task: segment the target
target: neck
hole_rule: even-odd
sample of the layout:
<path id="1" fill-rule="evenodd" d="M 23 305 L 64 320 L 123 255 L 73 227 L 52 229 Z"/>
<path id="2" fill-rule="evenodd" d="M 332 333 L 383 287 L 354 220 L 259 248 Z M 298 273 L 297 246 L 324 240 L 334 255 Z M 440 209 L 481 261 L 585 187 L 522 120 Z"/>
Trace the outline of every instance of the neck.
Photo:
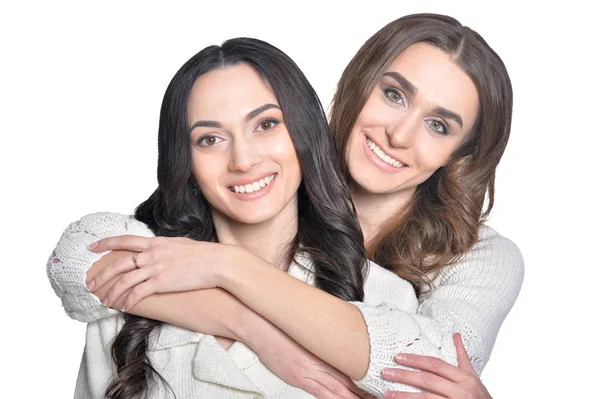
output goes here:
<path id="1" fill-rule="evenodd" d="M 214 208 L 212 212 L 219 243 L 239 245 L 268 262 L 284 270 L 289 267 L 288 257 L 290 246 L 296 235 L 298 227 L 298 221 L 297 198 L 295 197 L 278 215 L 264 222 L 252 224 L 240 223 L 226 216 Z"/>
<path id="2" fill-rule="evenodd" d="M 363 189 L 355 183 L 351 183 L 350 187 L 351 189 L 352 199 L 355 206 L 365 241 L 365 246 L 380 232 L 385 224 L 407 206 L 414 196 L 415 189 L 392 193 L 375 193 L 369 192 Z"/>

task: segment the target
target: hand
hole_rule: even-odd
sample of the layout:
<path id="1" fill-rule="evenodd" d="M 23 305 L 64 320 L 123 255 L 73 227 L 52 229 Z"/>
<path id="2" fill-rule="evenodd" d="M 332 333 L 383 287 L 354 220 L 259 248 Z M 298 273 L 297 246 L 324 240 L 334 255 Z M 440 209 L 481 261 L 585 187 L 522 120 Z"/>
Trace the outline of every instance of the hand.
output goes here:
<path id="1" fill-rule="evenodd" d="M 399 354 L 396 358 L 396 362 L 405 366 L 421 370 L 416 372 L 402 369 L 384 369 L 384 377 L 389 380 L 402 383 L 423 389 L 428 392 L 410 393 L 391 391 L 385 392 L 385 398 L 436 399 L 440 398 L 459 399 L 465 398 L 474 399 L 492 399 L 486 388 L 481 382 L 471 364 L 459 333 L 455 333 L 453 338 L 457 353 L 458 368 L 435 357 L 406 354 Z"/>
<path id="2" fill-rule="evenodd" d="M 150 238 L 135 236 L 118 236 L 101 240 L 90 246 L 91 251 L 98 252 L 121 250 L 137 252 L 136 266 L 132 257 L 119 257 L 108 265 L 91 280 L 88 286 L 93 292 L 101 291 L 104 285 L 111 281 L 114 283 L 103 301 L 105 305 L 111 307 L 118 302 L 122 303 L 122 311 L 130 309 L 142 299 L 154 293 L 177 292 L 216 287 L 218 280 L 216 268 L 226 261 L 226 256 L 235 247 L 215 243 L 195 241 L 185 238 L 154 237 Z"/>
<path id="3" fill-rule="evenodd" d="M 358 388 L 350 378 L 325 362 L 304 348 L 282 331 L 264 319 L 267 330 L 246 330 L 247 343 L 257 354 L 262 362 L 275 374 L 287 383 L 303 390 L 320 399 L 374 399 L 374 396 Z"/>

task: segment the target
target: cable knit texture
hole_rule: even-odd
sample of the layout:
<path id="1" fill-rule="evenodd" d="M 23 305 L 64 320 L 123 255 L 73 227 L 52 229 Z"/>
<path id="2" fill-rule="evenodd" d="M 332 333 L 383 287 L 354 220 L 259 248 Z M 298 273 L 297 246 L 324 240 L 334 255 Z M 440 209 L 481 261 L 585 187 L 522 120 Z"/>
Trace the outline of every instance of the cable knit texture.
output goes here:
<path id="1" fill-rule="evenodd" d="M 95 254 L 88 250 L 88 245 L 102 238 L 118 235 L 132 234 L 150 237 L 152 233 L 144 224 L 128 216 L 112 213 L 98 213 L 84 217 L 67 228 L 47 263 L 47 272 L 55 292 L 61 299 L 66 312 L 73 318 L 88 322 L 85 348 L 76 385 L 75 398 L 102 398 L 115 368 L 110 356 L 111 342 L 124 323 L 121 312 L 108 309 L 85 286 L 86 272 L 102 254 Z M 226 351 L 221 347 L 213 336 L 197 333 L 171 325 L 165 324 L 152 333 L 149 355 L 152 364 L 168 382 L 178 398 L 204 397 L 221 398 L 313 398 L 308 393 L 285 383 L 267 369 L 247 346 L 237 341 Z M 376 309 L 389 308 L 404 314 L 415 313 L 419 304 L 411 285 L 394 274 L 371 262 L 365 285 L 365 303 Z M 288 270 L 288 274 L 313 285 L 310 259 L 298 255 Z M 155 398 L 169 397 L 168 392 L 160 384 L 151 396 Z M 371 391 L 378 391 L 378 386 L 369 387 Z M 401 390 L 410 390 L 410 387 L 402 386 Z"/>
<path id="2" fill-rule="evenodd" d="M 477 373 L 481 373 L 489 358 L 499 330 L 503 321 L 515 302 L 522 284 L 524 273 L 523 257 L 515 244 L 492 229 L 485 226 L 480 229 L 478 242 L 459 262 L 447 267 L 433 280 L 431 289 L 420 294 L 417 314 L 406 312 L 391 305 L 386 304 L 375 307 L 362 303 L 355 303 L 362 313 L 368 327 L 371 349 L 368 371 L 362 380 L 356 381 L 357 385 L 377 395 L 382 395 L 385 390 L 406 390 L 403 385 L 382 380 L 381 373 L 385 367 L 399 367 L 394 361 L 395 355 L 400 352 L 438 357 L 452 364 L 457 364 L 455 347 L 452 338 L 453 332 L 460 332 L 471 361 Z"/>

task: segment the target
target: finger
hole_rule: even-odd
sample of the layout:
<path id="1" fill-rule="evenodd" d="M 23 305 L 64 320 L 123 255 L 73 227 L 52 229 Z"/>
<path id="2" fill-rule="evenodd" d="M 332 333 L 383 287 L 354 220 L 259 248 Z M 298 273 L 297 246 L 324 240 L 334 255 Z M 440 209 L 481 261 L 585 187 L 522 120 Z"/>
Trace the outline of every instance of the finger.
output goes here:
<path id="1" fill-rule="evenodd" d="M 106 238 L 93 243 L 89 247 L 92 252 L 103 252 L 113 250 L 125 250 L 137 252 L 141 252 L 146 250 L 149 248 L 152 238 L 130 235 L 123 235 Z"/>
<path id="2" fill-rule="evenodd" d="M 386 391 L 383 398 L 390 399 L 444 399 L 444 397 L 438 395 L 433 393 L 427 392 L 417 392 L 419 393 L 411 392 Z"/>
<path id="3" fill-rule="evenodd" d="M 337 369 L 332 367 L 323 371 L 327 374 L 336 382 L 340 384 L 356 396 L 360 397 L 365 394 L 370 395 L 364 391 L 356 386 L 352 380 L 346 375 L 341 372 Z M 342 389 L 341 392 L 345 392 Z"/>
<path id="4" fill-rule="evenodd" d="M 121 310 L 125 312 L 131 309 L 140 302 L 144 298 L 157 292 L 157 287 L 152 278 L 134 287 L 129 294 L 126 299 L 123 305 Z"/>
<path id="5" fill-rule="evenodd" d="M 124 274 L 120 277 L 118 282 L 112 287 L 107 296 L 102 303 L 106 306 L 111 307 L 119 297 L 125 293 L 129 289 L 131 289 L 138 285 L 147 280 L 151 277 L 149 267 L 144 269 L 137 269 L 130 272 Z"/>
<path id="6" fill-rule="evenodd" d="M 317 381 L 312 379 L 307 379 L 302 385 L 305 390 L 312 395 L 319 399 L 344 399 L 343 397 L 334 393 L 327 389 L 324 385 Z"/>
<path id="7" fill-rule="evenodd" d="M 460 333 L 453 334 L 453 339 L 456 349 L 458 365 L 459 368 L 477 375 L 476 371 L 474 369 L 470 360 L 467 352 L 462 341 L 462 338 Z"/>
<path id="8" fill-rule="evenodd" d="M 361 399 L 358 395 L 358 391 L 354 392 L 353 388 L 357 388 L 347 376 L 344 380 L 349 380 L 343 382 L 339 379 L 333 376 L 326 371 L 325 372 L 326 375 L 322 381 L 318 381 L 323 385 L 330 391 L 335 394 L 343 398 L 354 399 Z"/>
<path id="9" fill-rule="evenodd" d="M 459 393 L 457 390 L 458 384 L 431 372 L 423 371 L 413 371 L 401 369 L 384 369 L 393 372 L 392 378 L 384 377 L 390 380 L 426 390 L 430 392 L 448 397 L 455 397 Z"/>
<path id="10" fill-rule="evenodd" d="M 88 288 L 94 292 L 101 289 L 105 284 L 120 274 L 122 274 L 136 269 L 136 268 L 132 260 L 132 255 L 126 255 L 118 258 L 111 262 L 102 269 L 88 284 Z"/>
<path id="11" fill-rule="evenodd" d="M 464 379 L 464 371 L 436 357 L 401 353 L 397 355 L 395 359 L 397 363 L 409 367 L 418 369 L 422 371 L 427 371 L 453 382 L 459 382 Z M 387 370 L 401 370 L 399 369 L 385 369 L 384 372 Z M 384 378 L 389 379 L 385 373 L 384 374 Z"/>

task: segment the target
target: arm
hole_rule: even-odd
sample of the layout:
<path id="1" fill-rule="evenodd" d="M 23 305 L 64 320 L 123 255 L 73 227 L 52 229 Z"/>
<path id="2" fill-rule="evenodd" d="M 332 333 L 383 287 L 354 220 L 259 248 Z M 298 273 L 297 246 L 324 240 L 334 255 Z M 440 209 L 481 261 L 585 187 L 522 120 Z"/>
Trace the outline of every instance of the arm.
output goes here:
<path id="1" fill-rule="evenodd" d="M 207 334 L 226 337 L 244 342 L 256 352 L 265 365 L 281 378 L 290 384 L 299 387 L 320 398 L 325 398 L 336 394 L 345 397 L 358 397 L 351 393 L 359 391 L 347 377 L 304 349 L 279 329 L 250 309 L 225 290 L 216 289 L 150 295 L 129 311 L 134 314 L 158 320 Z M 102 238 L 124 234 L 134 234 L 147 237 L 153 236 L 152 232 L 142 223 L 128 216 L 112 213 L 98 213 L 86 216 L 69 226 L 62 236 L 47 265 L 48 276 L 56 293 L 61 299 L 68 314 L 78 320 L 92 322 L 88 327 L 88 337 L 92 328 L 112 322 L 118 318 L 108 316 L 120 314 L 115 310 L 104 306 L 101 301 L 119 278 L 113 278 L 94 294 L 85 286 L 108 265 L 121 259 L 130 262 L 133 252 L 121 251 L 112 251 L 104 255 L 87 250 L 88 246 Z M 122 304 L 117 303 L 119 309 Z"/>
<path id="2" fill-rule="evenodd" d="M 239 247 L 210 243 L 187 243 L 181 239 L 146 239 L 138 237 L 119 237 L 102 241 L 98 250 L 136 248 L 149 260 L 137 273 L 138 281 L 128 285 L 123 277 L 119 289 L 113 288 L 115 299 L 128 287 L 135 287 L 127 299 L 132 305 L 151 293 L 191 284 L 198 289 L 218 286 L 224 288 L 320 358 L 355 379 L 362 379 L 361 384 L 377 392 L 389 389 L 398 390 L 396 386 L 381 379 L 381 372 L 385 366 L 394 367 L 393 358 L 398 352 L 435 356 L 456 365 L 452 334 L 456 331 L 462 332 L 476 366 L 482 362 L 477 356 L 477 349 L 486 348 L 490 352 L 493 341 L 477 347 L 474 343 L 494 338 L 502 321 L 515 300 L 521 285 L 523 265 L 519 251 L 512 243 L 487 229 L 474 249 L 458 264 L 446 268 L 432 284 L 432 291 L 420 297 L 419 314 L 409 313 L 398 306 L 385 304 L 378 307 L 356 304 L 360 309 L 292 277 Z M 175 262 L 168 256 L 173 250 L 171 246 L 187 247 L 186 251 L 196 255 L 187 262 Z M 218 269 L 212 259 L 219 259 Z M 190 278 L 182 281 L 181 274 Z"/>
<path id="3" fill-rule="evenodd" d="M 366 304 L 356 303 L 362 314 L 357 316 L 356 308 L 349 308 L 348 304 L 312 287 L 300 284 L 273 268 L 249 266 L 247 257 L 244 268 L 222 268 L 222 287 L 230 291 L 246 304 L 283 330 L 312 352 L 358 381 L 361 387 L 377 387 L 380 392 L 389 389 L 397 390 L 397 386 L 380 378 L 384 367 L 395 367 L 394 356 L 401 352 L 438 357 L 452 364 L 457 364 L 452 334 L 460 331 L 476 371 L 480 373 L 488 359 L 500 326 L 516 299 L 523 281 L 523 259 L 515 244 L 488 228 L 482 228 L 479 242 L 460 262 L 445 269 L 433 282 L 431 291 L 420 295 L 418 314 L 412 314 L 389 305 L 374 307 Z M 298 310 L 292 314 L 289 309 Z"/>
<path id="4" fill-rule="evenodd" d="M 106 212 L 87 215 L 67 227 L 47 262 L 47 273 L 53 289 L 62 302 L 65 310 L 70 317 L 85 322 L 90 322 L 118 314 L 117 310 L 104 306 L 101 301 L 107 292 L 102 290 L 94 295 L 86 285 L 94 276 L 108 264 L 120 258 L 131 259 L 132 252 L 119 251 L 96 253 L 89 250 L 89 245 L 103 238 L 127 234 L 146 237 L 154 237 L 152 231 L 145 225 L 129 216 Z M 182 293 L 159 294 L 147 298 L 134 309 L 132 313 L 156 319 L 187 328 L 192 327 L 188 321 L 191 317 L 182 310 L 194 308 L 195 331 L 237 339 L 237 333 L 230 327 L 235 327 L 237 332 L 247 327 L 246 323 L 254 323 L 259 316 L 230 294 L 220 289 L 197 291 L 193 296 Z M 113 281 L 106 286 L 110 288 L 117 281 Z M 172 312 L 176 308 L 180 312 Z"/>

